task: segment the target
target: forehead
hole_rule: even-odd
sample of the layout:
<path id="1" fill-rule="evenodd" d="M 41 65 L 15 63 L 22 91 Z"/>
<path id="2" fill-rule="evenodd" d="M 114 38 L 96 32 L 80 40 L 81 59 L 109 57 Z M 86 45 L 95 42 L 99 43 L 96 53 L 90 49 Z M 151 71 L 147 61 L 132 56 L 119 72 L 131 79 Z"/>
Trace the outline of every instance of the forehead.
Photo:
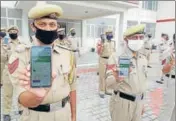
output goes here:
<path id="1" fill-rule="evenodd" d="M 14 29 L 12 29 L 8 31 L 10 32 L 8 33 L 17 33 L 18 31 Z"/>
<path id="2" fill-rule="evenodd" d="M 36 19 L 35 22 L 38 23 L 57 23 L 57 20 L 53 19 L 46 18 L 42 18 L 40 19 Z"/>

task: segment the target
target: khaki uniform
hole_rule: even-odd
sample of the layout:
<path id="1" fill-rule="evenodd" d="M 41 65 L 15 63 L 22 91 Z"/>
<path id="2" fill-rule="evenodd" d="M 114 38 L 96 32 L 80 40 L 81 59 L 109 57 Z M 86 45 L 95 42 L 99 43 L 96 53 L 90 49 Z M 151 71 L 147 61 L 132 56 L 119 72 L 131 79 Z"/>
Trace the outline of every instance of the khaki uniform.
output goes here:
<path id="1" fill-rule="evenodd" d="M 172 119 L 171 121 L 174 119 L 175 115 L 175 71 L 176 67 L 175 69 L 175 64 L 171 67 L 171 68 L 170 72 L 164 75 L 166 76 L 165 80 L 166 79 L 165 83 L 166 82 L 165 84 L 167 84 L 167 88 L 166 89 L 168 90 L 164 90 L 165 93 L 163 97 L 163 102 L 165 102 L 163 106 L 163 108 L 164 110 L 160 112 L 159 117 L 158 115 L 158 120 L 161 121 L 166 121 Z M 173 54 L 170 56 L 168 58 L 167 56 L 166 63 L 167 64 L 171 63 L 171 57 L 172 56 L 173 61 L 175 62 L 175 56 L 174 58 L 175 53 L 171 53 Z"/>
<path id="2" fill-rule="evenodd" d="M 125 77 L 123 81 L 119 82 L 114 79 L 114 84 L 112 84 L 112 88 L 117 92 L 116 94 L 114 93 L 111 98 L 110 101 L 110 112 L 112 120 L 113 121 L 141 121 L 141 115 L 143 107 L 142 94 L 144 94 L 147 88 L 147 61 L 145 55 L 138 53 L 136 57 L 134 57 L 132 52 L 128 49 L 119 57 L 129 57 L 131 62 L 130 67 L 132 69 L 128 77 Z M 140 100 L 132 101 L 120 97 L 120 92 L 122 92 L 131 95 L 138 95 L 140 98 Z"/>
<path id="3" fill-rule="evenodd" d="M 99 92 L 101 93 L 105 93 L 106 91 L 106 83 L 105 79 L 106 75 L 106 65 L 108 64 L 109 58 L 115 51 L 115 41 L 105 41 L 102 46 L 102 52 L 100 53 L 99 60 Z"/>
<path id="4" fill-rule="evenodd" d="M 63 46 L 70 48 L 71 48 L 71 44 L 66 40 L 68 39 L 62 39 L 64 40 L 57 39 L 55 42 L 55 43 L 60 45 Z"/>
<path id="5" fill-rule="evenodd" d="M 3 114 L 9 114 L 11 110 L 12 104 L 13 91 L 13 87 L 8 74 L 9 74 L 8 70 L 8 66 L 7 63 L 8 65 L 8 60 L 13 52 L 14 52 L 16 48 L 20 43 L 18 39 L 14 40 L 10 40 L 12 41 L 9 43 L 9 49 L 6 51 L 8 55 L 8 58 L 5 63 L 6 63 L 5 65 L 5 69 L 3 70 L 3 74 L 2 78 L 3 82 L 3 104 L 4 102 L 3 107 Z"/>
<path id="6" fill-rule="evenodd" d="M 52 67 L 53 71 L 57 73 L 57 75 L 54 81 L 50 90 L 45 98 L 41 104 L 51 104 L 59 102 L 64 98 L 68 96 L 70 92 L 76 90 L 76 83 L 73 78 L 70 83 L 67 79 L 71 80 L 68 77 L 72 68 L 75 68 L 70 65 L 70 58 L 72 54 L 70 51 L 63 49 L 58 46 L 58 44 L 54 44 L 53 48 L 52 57 Z M 71 113 L 70 104 L 69 102 L 64 106 L 66 107 L 62 108 L 58 106 L 55 107 L 57 111 L 49 112 L 44 112 L 34 111 L 25 107 L 22 115 L 20 118 L 21 121 L 71 121 Z M 10 75 L 11 80 L 13 83 L 14 89 L 15 87 L 17 92 L 17 96 L 19 99 L 19 95 L 25 91 L 26 91 L 26 89 L 20 86 L 18 82 L 20 81 L 17 78 L 18 74 L 18 70 L 21 69 L 25 68 L 30 62 L 30 46 L 22 45 L 20 45 L 20 47 L 11 57 L 9 61 L 9 65 L 10 64 L 14 62 L 14 60 L 19 59 L 19 64 L 17 69 L 11 74 Z"/>
<path id="7" fill-rule="evenodd" d="M 148 66 L 149 64 L 150 56 L 152 49 L 152 47 L 150 39 L 149 39 L 145 41 L 144 45 L 144 49 L 146 57 L 148 61 Z"/>
<path id="8" fill-rule="evenodd" d="M 9 46 L 4 44 L 1 42 L 1 82 L 0 83 L 3 84 L 3 70 L 5 69 L 5 65 L 7 65 L 8 61 L 8 50 L 10 50 Z"/>

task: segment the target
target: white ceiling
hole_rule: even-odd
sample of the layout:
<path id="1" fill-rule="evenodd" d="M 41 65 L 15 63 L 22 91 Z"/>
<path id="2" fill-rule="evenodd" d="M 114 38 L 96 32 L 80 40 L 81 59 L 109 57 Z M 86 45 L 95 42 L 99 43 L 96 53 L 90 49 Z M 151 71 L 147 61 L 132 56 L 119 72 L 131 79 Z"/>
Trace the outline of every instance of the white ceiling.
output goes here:
<path id="1" fill-rule="evenodd" d="M 57 4 L 58 5 L 62 7 L 63 11 L 64 12 L 62 17 L 60 18 L 69 19 L 73 19 L 78 20 L 94 18 L 98 17 L 107 16 L 111 15 L 116 14 L 125 10 L 126 10 L 127 5 L 126 7 L 121 5 L 121 4 L 113 4 L 109 2 L 103 2 L 89 1 L 91 2 L 85 1 L 47 1 L 47 3 Z M 19 1 L 16 7 L 22 9 L 27 12 L 35 5 L 36 5 L 36 1 Z M 118 5 L 122 6 L 120 7 L 118 7 Z"/>

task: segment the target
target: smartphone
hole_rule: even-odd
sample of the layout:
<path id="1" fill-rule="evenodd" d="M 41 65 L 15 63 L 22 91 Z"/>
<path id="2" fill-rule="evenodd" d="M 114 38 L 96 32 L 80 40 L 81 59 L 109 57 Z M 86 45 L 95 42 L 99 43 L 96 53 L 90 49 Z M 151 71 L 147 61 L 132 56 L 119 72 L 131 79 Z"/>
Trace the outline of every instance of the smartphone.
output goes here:
<path id="1" fill-rule="evenodd" d="M 32 88 L 44 88 L 51 87 L 52 70 L 52 66 L 51 62 L 52 56 L 52 50 L 51 46 L 32 46 L 31 51 L 31 64 L 30 68 L 31 74 L 31 84 L 30 84 Z"/>
<path id="2" fill-rule="evenodd" d="M 4 44 L 8 44 L 9 40 L 9 38 L 5 37 L 4 40 Z"/>
<path id="3" fill-rule="evenodd" d="M 119 60 L 119 69 L 120 67 L 119 73 L 119 77 L 128 77 L 129 73 L 130 61 L 131 60 L 127 57 L 120 57 Z"/>

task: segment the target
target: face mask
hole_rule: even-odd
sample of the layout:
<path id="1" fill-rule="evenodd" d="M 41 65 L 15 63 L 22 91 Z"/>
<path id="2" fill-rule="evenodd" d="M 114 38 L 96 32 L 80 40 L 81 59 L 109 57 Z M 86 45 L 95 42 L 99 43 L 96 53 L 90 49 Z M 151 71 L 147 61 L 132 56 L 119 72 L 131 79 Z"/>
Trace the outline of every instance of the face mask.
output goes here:
<path id="1" fill-rule="evenodd" d="M 133 51 L 138 51 L 143 47 L 144 43 L 144 41 L 142 40 L 128 40 L 128 47 Z"/>
<path id="2" fill-rule="evenodd" d="M 8 35 L 10 36 L 9 37 L 13 40 L 17 39 L 18 36 L 17 33 L 12 33 Z"/>
<path id="3" fill-rule="evenodd" d="M 111 40 L 113 37 L 113 35 L 108 35 L 106 36 L 107 40 Z"/>
<path id="4" fill-rule="evenodd" d="M 58 38 L 57 30 L 51 31 L 42 30 L 37 28 L 36 29 L 36 35 L 35 35 L 37 39 L 39 39 L 42 43 L 46 44 L 50 44 L 54 42 L 54 40 Z"/>
<path id="5" fill-rule="evenodd" d="M 65 37 L 65 35 L 61 34 L 58 35 L 60 40 L 63 40 Z"/>
<path id="6" fill-rule="evenodd" d="M 71 33 L 72 36 L 75 36 L 77 34 L 75 33 Z"/>
<path id="7" fill-rule="evenodd" d="M 6 33 L 4 32 L 0 32 L 0 37 L 4 38 L 6 35 Z"/>

